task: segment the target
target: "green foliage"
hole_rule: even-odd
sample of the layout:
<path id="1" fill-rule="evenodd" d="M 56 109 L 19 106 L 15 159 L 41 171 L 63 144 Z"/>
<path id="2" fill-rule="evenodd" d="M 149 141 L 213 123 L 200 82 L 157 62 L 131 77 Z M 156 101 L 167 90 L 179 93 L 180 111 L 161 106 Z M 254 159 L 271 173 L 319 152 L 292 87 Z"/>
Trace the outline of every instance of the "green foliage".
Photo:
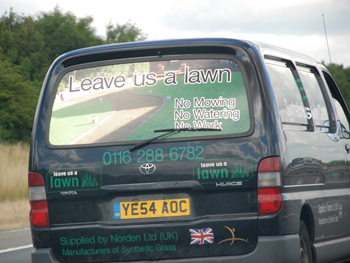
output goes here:
<path id="1" fill-rule="evenodd" d="M 115 27 L 111 22 L 106 26 L 107 32 L 107 38 L 106 42 L 109 43 L 114 43 L 131 42 L 145 40 L 147 36 L 143 34 L 142 30 L 138 28 L 133 24 L 129 21 L 125 24 L 121 25 L 117 23 Z"/>
<path id="2" fill-rule="evenodd" d="M 53 12 L 46 13 L 42 13 L 38 18 L 36 25 L 38 29 L 41 33 L 46 47 L 46 51 L 50 64 L 55 59 L 62 54 L 75 49 L 103 44 L 103 40 L 94 35 L 94 30 L 90 26 L 93 21 L 92 17 L 88 17 L 77 19 L 76 16 L 69 12 L 64 15 L 57 6 Z"/>
<path id="3" fill-rule="evenodd" d="M 0 61 L 0 117 L 0 140 L 12 142 L 21 141 L 29 141 L 29 137 L 33 120 L 38 92 L 32 84 L 21 75 L 19 69 L 8 61 Z"/>
<path id="4" fill-rule="evenodd" d="M 333 64 L 332 64 L 325 65 L 329 71 L 332 75 L 335 81 L 343 96 L 345 101 L 348 106 L 349 109 L 350 107 L 350 67 L 344 69 L 343 65 Z"/>
<path id="5" fill-rule="evenodd" d="M 19 141 L 29 141 L 37 101 L 42 83 L 51 64 L 58 56 L 71 50 L 104 44 L 146 39 L 141 30 L 129 22 L 125 25 L 114 26 L 110 24 L 107 27 L 107 36 L 105 40 L 95 35 L 94 30 L 91 26 L 93 17 L 78 18 L 70 12 L 63 13 L 58 6 L 51 12 L 42 12 L 37 17 L 14 13 L 11 8 L 9 13 L 5 12 L 0 18 L 0 141 L 14 142 Z"/>

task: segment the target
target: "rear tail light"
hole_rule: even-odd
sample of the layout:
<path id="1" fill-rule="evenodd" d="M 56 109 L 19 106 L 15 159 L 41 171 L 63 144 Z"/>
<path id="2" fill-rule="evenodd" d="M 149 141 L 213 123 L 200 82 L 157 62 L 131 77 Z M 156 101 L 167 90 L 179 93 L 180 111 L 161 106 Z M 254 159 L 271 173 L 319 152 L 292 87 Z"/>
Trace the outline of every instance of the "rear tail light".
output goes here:
<path id="1" fill-rule="evenodd" d="M 40 228 L 49 227 L 48 212 L 48 207 L 46 197 L 45 186 L 43 178 L 39 173 L 33 173 L 29 172 L 28 175 L 29 195 L 29 199 L 31 208 L 30 213 L 30 219 L 33 226 Z"/>
<path id="2" fill-rule="evenodd" d="M 275 214 L 281 209 L 283 200 L 281 194 L 281 179 L 279 161 L 279 157 L 271 157 L 262 160 L 259 165 L 258 172 L 258 193 L 259 211 L 259 215 L 268 215 Z"/>
<path id="3" fill-rule="evenodd" d="M 49 226 L 48 221 L 48 210 L 47 201 L 31 201 L 30 203 L 31 207 L 30 214 L 30 219 L 33 225 L 36 227 L 40 228 L 47 227 Z"/>

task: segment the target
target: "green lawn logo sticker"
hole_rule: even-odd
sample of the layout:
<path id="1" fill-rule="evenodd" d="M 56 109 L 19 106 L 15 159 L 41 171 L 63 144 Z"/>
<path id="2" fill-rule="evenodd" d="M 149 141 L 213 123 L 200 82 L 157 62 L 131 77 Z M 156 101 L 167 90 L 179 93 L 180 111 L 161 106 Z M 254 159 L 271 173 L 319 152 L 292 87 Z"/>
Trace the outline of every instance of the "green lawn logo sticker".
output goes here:
<path id="1" fill-rule="evenodd" d="M 193 179 L 197 180 L 203 184 L 211 184 L 222 182 L 239 182 L 246 181 L 250 180 L 253 176 L 253 171 L 252 158 L 249 157 L 245 158 L 219 159 L 211 159 L 198 161 L 193 164 Z"/>
<path id="2" fill-rule="evenodd" d="M 97 190 L 102 184 L 101 167 L 88 167 L 86 168 L 64 169 L 60 169 L 50 170 L 47 174 L 46 180 L 47 192 L 49 193 L 65 191 L 74 191 L 93 190 Z"/>

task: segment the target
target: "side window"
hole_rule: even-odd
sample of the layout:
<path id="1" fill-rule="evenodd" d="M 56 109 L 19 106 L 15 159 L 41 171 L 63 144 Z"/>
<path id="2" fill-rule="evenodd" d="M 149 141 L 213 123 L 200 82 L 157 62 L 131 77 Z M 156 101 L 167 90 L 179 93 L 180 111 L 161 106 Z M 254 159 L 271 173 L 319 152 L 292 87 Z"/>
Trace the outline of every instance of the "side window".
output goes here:
<path id="1" fill-rule="evenodd" d="M 350 128 L 349 121 L 349 111 L 347 106 L 338 88 L 332 78 L 327 72 L 323 72 L 324 77 L 329 90 L 333 98 L 333 104 L 337 113 L 337 121 L 339 121 L 346 130 L 347 131 L 349 131 L 349 126 Z M 345 136 L 349 138 L 349 135 Z"/>
<path id="2" fill-rule="evenodd" d="M 303 97 L 300 93 L 300 91 L 292 71 L 284 62 L 266 60 L 267 64 L 266 63 L 267 68 L 270 78 L 276 100 L 280 116 L 283 124 L 297 125 L 308 126 L 308 116 L 305 110 L 304 102 L 303 101 Z"/>
<path id="3" fill-rule="evenodd" d="M 323 128 L 330 125 L 333 127 L 332 131 L 335 131 L 335 122 L 329 99 L 321 80 L 320 76 L 318 72 L 315 68 L 306 66 L 300 66 L 300 64 L 297 68 L 303 86 L 306 94 L 310 109 L 313 120 L 316 127 Z"/>
<path id="4" fill-rule="evenodd" d="M 343 109 L 340 104 L 336 99 L 333 99 L 333 103 L 336 110 L 337 111 L 339 120 L 341 123 L 345 128 L 345 129 L 349 131 L 349 124 Z"/>

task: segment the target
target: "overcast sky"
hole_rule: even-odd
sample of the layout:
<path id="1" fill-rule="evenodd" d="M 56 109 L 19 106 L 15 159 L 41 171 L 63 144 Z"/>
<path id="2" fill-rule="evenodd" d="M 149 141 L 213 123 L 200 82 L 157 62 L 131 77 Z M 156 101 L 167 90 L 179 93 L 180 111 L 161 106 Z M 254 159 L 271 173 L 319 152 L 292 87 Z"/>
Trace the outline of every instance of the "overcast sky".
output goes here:
<path id="1" fill-rule="evenodd" d="M 123 24 L 129 20 L 147 34 L 149 40 L 159 39 L 201 37 L 225 37 L 259 41 L 272 44 L 297 51 L 315 58 L 319 61 L 323 60 L 329 64 L 329 59 L 322 14 L 324 14 L 332 63 L 343 64 L 345 68 L 350 66 L 350 0 L 295 0 L 291 1 L 273 0 L 179 0 L 173 1 L 161 0 L 109 0 L 87 1 L 61 0 L 0 0 L 0 9 L 1 15 L 13 8 L 13 12 L 34 16 L 42 12 L 51 12 L 57 4 L 64 13 L 69 11 L 79 18 L 92 15 L 94 21 L 92 25 L 95 29 L 98 36 L 105 37 L 105 27 L 109 22 Z"/>

